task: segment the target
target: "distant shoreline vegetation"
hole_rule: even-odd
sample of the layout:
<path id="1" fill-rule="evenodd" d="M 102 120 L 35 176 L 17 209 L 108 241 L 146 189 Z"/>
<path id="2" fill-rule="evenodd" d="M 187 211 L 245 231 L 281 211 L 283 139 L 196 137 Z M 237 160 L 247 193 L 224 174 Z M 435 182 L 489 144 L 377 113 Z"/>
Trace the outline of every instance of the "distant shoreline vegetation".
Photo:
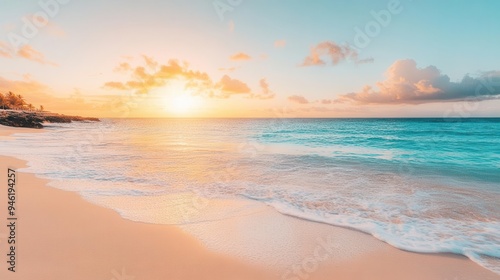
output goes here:
<path id="1" fill-rule="evenodd" d="M 5 94 L 0 93 L 0 109 L 7 110 L 5 109 L 20 110 L 27 110 L 32 111 L 36 110 L 43 111 L 45 106 L 41 105 L 40 105 L 38 109 L 34 108 L 36 107 L 30 103 L 27 103 L 25 99 L 22 95 L 18 94 L 17 95 L 9 91 L 8 93 L 4 95 Z"/>
<path id="2" fill-rule="evenodd" d="M 44 106 L 40 105 L 37 109 L 33 104 L 27 102 L 21 94 L 17 95 L 9 91 L 6 95 L 0 93 L 0 124 L 14 127 L 43 128 L 43 122 L 58 123 L 69 123 L 73 121 L 101 121 L 97 118 L 89 117 L 71 116 L 63 115 L 46 111 L 44 110 Z"/>

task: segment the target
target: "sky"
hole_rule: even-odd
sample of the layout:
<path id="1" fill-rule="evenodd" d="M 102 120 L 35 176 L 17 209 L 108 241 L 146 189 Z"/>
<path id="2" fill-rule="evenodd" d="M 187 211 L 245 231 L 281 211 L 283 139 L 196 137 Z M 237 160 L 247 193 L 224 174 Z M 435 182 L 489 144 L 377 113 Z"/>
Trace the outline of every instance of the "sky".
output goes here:
<path id="1" fill-rule="evenodd" d="M 54 0 L 22 1 L 0 0 L 0 93 L 12 92 L 23 95 L 29 102 L 54 112 L 102 117 L 447 117 L 500 116 L 500 34 L 499 1 L 361 0 L 302 1 L 236 0 L 104 1 Z"/>

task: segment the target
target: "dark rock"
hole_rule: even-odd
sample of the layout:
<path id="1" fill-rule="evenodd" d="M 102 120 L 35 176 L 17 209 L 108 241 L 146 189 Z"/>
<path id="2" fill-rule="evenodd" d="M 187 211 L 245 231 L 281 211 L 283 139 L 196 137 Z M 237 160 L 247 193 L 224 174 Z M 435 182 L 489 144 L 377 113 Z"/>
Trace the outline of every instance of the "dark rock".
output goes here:
<path id="1" fill-rule="evenodd" d="M 70 116 L 64 115 L 47 112 L 33 112 L 10 110 L 0 110 L 0 124 L 8 126 L 18 127 L 39 128 L 43 128 L 42 122 L 59 123 L 70 123 L 73 121 L 101 121 L 97 118 L 90 117 Z"/>

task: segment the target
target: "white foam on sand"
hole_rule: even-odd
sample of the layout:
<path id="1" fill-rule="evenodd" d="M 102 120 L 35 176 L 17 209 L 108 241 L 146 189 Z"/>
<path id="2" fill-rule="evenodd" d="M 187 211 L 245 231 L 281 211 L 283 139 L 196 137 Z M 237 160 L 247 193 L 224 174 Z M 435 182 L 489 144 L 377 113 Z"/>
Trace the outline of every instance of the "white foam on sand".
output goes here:
<path id="1" fill-rule="evenodd" d="M 314 258 L 316 251 L 320 250 L 321 262 L 326 255 L 331 260 L 339 261 L 348 260 L 363 253 L 373 251 L 384 244 L 363 233 L 319 223 L 312 222 L 284 215 L 274 209 L 259 202 L 251 202 L 244 200 L 231 200 L 231 206 L 234 210 L 239 207 L 256 209 L 256 212 L 237 215 L 223 219 L 197 223 L 184 224 L 179 227 L 203 242 L 205 246 L 211 250 L 234 256 L 245 261 L 274 268 L 281 272 L 297 264 L 301 264 L 307 259 Z M 200 216 L 213 211 L 219 211 L 221 207 L 228 205 L 228 201 L 211 200 Z M 232 209 L 225 209 L 226 212 L 233 212 Z"/>
<path id="2" fill-rule="evenodd" d="M 130 220 L 150 223 L 175 225 L 202 242 L 209 250 L 238 258 L 243 261 L 275 269 L 279 274 L 294 266 L 302 264 L 306 259 L 315 259 L 315 252 L 319 250 L 321 257 L 321 262 L 327 259 L 338 261 L 348 260 L 363 253 L 372 251 L 382 247 L 383 243 L 364 233 L 320 223 L 312 222 L 281 214 L 273 208 L 261 202 L 242 199 L 206 199 L 195 194 L 185 193 L 156 196 L 128 196 L 124 197 L 114 196 L 89 196 L 85 198 L 93 203 L 115 209 L 123 217 Z"/>

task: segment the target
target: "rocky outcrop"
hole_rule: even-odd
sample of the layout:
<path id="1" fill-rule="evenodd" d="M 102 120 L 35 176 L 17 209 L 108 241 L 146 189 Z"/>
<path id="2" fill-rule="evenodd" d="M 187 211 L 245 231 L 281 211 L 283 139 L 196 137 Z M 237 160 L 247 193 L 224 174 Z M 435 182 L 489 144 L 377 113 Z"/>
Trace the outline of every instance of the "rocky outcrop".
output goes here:
<path id="1" fill-rule="evenodd" d="M 0 110 L 0 124 L 8 126 L 17 127 L 39 128 L 43 128 L 43 122 L 58 123 L 70 123 L 73 121 L 101 121 L 97 118 L 90 117 L 72 116 L 62 115 L 49 112 L 31 112 L 27 111 L 5 110 Z"/>

